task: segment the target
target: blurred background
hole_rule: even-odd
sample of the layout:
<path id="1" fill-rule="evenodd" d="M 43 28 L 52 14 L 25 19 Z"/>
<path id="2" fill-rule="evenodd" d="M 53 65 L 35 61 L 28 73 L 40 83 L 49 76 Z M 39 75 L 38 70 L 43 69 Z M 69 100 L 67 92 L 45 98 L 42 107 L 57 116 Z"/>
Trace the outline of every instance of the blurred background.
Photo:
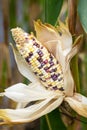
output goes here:
<path id="1" fill-rule="evenodd" d="M 9 42 L 13 42 L 11 35 L 11 31 L 10 33 L 11 28 L 17 27 L 18 26 L 22 28 L 27 32 L 34 31 L 33 22 L 34 20 L 41 19 L 41 21 L 46 22 L 48 22 L 54 25 L 54 23 L 57 21 L 54 21 L 54 16 L 56 19 L 59 15 L 59 18 L 63 21 L 64 21 L 67 15 L 68 9 L 68 0 L 54 0 L 54 4 L 53 5 L 47 2 L 50 0 L 45 1 L 47 0 L 0 0 L 0 92 L 3 92 L 6 87 L 7 89 L 7 87 L 20 82 L 28 83 L 27 79 L 26 79 L 19 73 L 16 65 L 11 47 L 9 46 Z M 87 37 L 85 37 L 84 40 L 84 44 L 79 55 L 79 74 L 81 89 L 81 93 L 87 96 L 87 43 L 86 45 Z M 42 120 L 39 119 L 31 123 L 23 124 L 24 125 L 6 126 L 0 126 L 0 130 L 41 130 L 48 130 L 46 127 L 46 129 L 42 129 L 40 126 L 40 121 L 42 125 L 42 122 L 46 123 L 43 118 Z M 1 97 L 0 100 L 0 108 L 8 108 L 13 107 L 16 105 L 14 104 L 6 98 L 4 96 L 3 100 Z M 74 129 L 70 129 L 70 128 L 67 130 L 86 130 L 87 128 L 87 127 L 86 123 L 81 123 L 83 122 L 76 121 L 76 125 Z M 59 120 L 59 129 L 64 130 L 66 130 L 66 128 L 61 119 L 61 123 Z M 82 28 L 78 29 L 80 30 L 79 33 L 84 31 L 83 30 Z M 53 6 L 55 6 L 55 10 L 52 9 Z M 48 15 L 49 9 L 50 11 L 49 15 L 48 17 Z M 58 115 L 59 119 L 60 121 L 60 115 Z M 55 129 L 49 129 L 52 130 L 58 130 L 54 128 Z M 58 11 L 55 13 L 56 9 Z M 49 16 L 50 16 L 52 17 L 49 18 Z M 56 127 L 56 126 L 57 125 L 53 126 Z M 58 1 L 58 6 L 57 4 Z M 50 116 L 52 119 L 51 115 Z M 53 119 L 55 118 L 54 116 Z"/>
<path id="2" fill-rule="evenodd" d="M 17 27 L 18 26 L 22 28 L 26 31 L 29 32 L 34 29 L 33 25 L 33 21 L 38 19 L 39 18 L 44 19 L 43 12 L 42 14 L 43 8 L 42 6 L 43 2 L 44 1 L 38 0 L 0 0 L 0 92 L 4 91 L 5 88 L 12 85 L 13 84 L 20 82 L 28 83 L 27 82 L 27 81 L 19 72 L 16 65 L 13 54 L 11 47 L 9 46 L 9 42 L 13 42 L 11 35 L 11 31 L 10 33 L 11 28 Z M 21 125 L 11 126 L 4 126 L 0 127 L 0 130 L 34 130 L 38 130 L 40 129 L 39 120 L 38 120 L 34 122 L 33 123 Z M 5 108 L 14 107 L 15 104 L 14 104 L 6 98 L 2 99 L 1 97 L 0 102 L 0 108 Z"/>

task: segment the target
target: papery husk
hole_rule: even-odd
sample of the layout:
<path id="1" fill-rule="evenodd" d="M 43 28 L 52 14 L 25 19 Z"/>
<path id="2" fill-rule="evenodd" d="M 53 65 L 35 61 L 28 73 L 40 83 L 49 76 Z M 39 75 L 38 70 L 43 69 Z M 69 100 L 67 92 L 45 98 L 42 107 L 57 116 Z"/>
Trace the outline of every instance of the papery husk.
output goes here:
<path id="1" fill-rule="evenodd" d="M 39 20 L 36 22 L 34 22 L 34 25 L 36 33 L 37 39 L 45 46 L 46 46 L 49 51 L 53 53 L 52 54 L 56 57 L 56 49 L 57 45 L 58 45 L 60 49 L 60 45 L 62 49 L 62 52 L 67 49 L 68 49 L 70 50 L 72 46 L 72 37 L 66 25 L 65 25 L 61 22 L 59 22 L 60 25 L 56 28 L 49 24 L 41 24 L 43 23 Z"/>
<path id="2" fill-rule="evenodd" d="M 39 41 L 54 55 L 55 56 L 56 47 L 56 43 L 58 43 L 58 38 L 57 37 L 58 33 L 57 35 L 57 30 L 54 30 L 56 29 L 52 26 L 47 24 L 48 25 L 42 24 L 42 22 L 40 20 L 36 22 L 34 22 L 35 32 L 36 30 L 36 36 Z"/>
<path id="3" fill-rule="evenodd" d="M 81 36 L 78 36 L 73 44 L 71 51 L 70 51 L 66 57 L 66 62 L 69 64 L 71 60 L 74 56 L 75 55 L 79 52 L 83 41 L 83 35 L 79 35 Z"/>
<path id="4" fill-rule="evenodd" d="M 73 96 L 74 91 L 75 87 L 75 85 L 72 74 L 70 68 L 70 62 L 72 58 L 72 56 L 73 58 L 75 54 L 76 55 L 80 49 L 83 39 L 83 35 L 81 35 L 78 37 L 77 38 L 75 41 L 73 46 L 71 50 L 67 55 L 65 59 L 64 70 L 64 87 L 66 92 L 66 96 Z"/>
<path id="5" fill-rule="evenodd" d="M 29 107 L 21 109 L 14 109 L 16 110 L 10 109 L 4 109 L 6 110 L 1 109 L 0 112 L 0 116 L 2 120 L 3 118 L 3 122 L 0 123 L 1 125 L 4 124 L 17 124 L 21 123 L 30 122 L 50 112 L 56 108 L 62 103 L 64 96 L 60 96 L 60 97 L 56 99 L 55 98 L 54 99 L 55 95 L 51 97 L 50 97 L 47 99 L 33 105 Z"/>
<path id="6" fill-rule="evenodd" d="M 30 80 L 28 81 L 34 82 L 38 82 L 38 79 L 35 75 L 31 70 L 29 66 L 23 58 L 18 51 L 13 45 L 13 44 L 10 43 L 10 44 L 12 47 L 14 54 L 15 59 L 17 64 L 18 69 L 21 74 L 28 79 Z"/>
<path id="7" fill-rule="evenodd" d="M 68 102 L 72 109 L 78 113 L 78 114 L 82 116 L 87 117 L 87 98 L 84 96 L 80 94 L 76 93 L 75 92 L 73 97 L 66 97 L 64 100 Z"/>
<path id="8" fill-rule="evenodd" d="M 46 99 L 54 95 L 55 95 L 55 99 L 56 98 L 60 96 L 63 95 L 61 92 L 57 93 L 56 91 L 56 93 L 53 91 L 46 90 L 44 86 L 40 83 L 31 83 L 28 85 L 26 85 L 22 83 L 18 83 L 18 84 L 13 85 L 10 87 L 4 90 L 6 91 L 2 93 L 0 93 L 0 96 L 5 96 L 16 102 L 22 103 L 26 102 L 24 103 L 34 102 L 32 101 L 36 101 L 40 100 L 38 101 Z"/>

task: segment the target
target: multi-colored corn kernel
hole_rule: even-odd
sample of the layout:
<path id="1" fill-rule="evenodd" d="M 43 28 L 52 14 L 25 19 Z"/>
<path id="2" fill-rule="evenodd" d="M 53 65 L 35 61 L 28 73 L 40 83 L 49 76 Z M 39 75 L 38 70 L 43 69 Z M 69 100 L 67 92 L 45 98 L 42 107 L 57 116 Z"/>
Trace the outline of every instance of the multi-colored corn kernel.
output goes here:
<path id="1" fill-rule="evenodd" d="M 17 48 L 20 53 L 22 56 L 26 61 L 29 65 L 31 69 L 34 73 L 39 78 L 42 83 L 47 89 L 56 90 L 64 91 L 63 86 L 64 84 L 63 79 L 63 75 L 61 66 L 53 55 L 49 52 L 48 51 L 38 40 L 37 42 L 37 40 L 31 33 L 30 35 L 26 33 L 20 28 L 14 28 L 16 29 L 12 29 L 12 34 L 14 39 L 16 43 Z"/>

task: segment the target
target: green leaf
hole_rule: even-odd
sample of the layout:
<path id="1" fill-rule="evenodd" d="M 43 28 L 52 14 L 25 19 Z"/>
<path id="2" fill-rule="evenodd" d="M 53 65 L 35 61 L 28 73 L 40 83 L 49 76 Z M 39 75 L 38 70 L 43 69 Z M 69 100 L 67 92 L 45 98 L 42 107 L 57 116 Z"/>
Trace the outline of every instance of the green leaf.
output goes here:
<path id="1" fill-rule="evenodd" d="M 60 116 L 60 112 L 58 110 L 58 108 L 56 109 L 50 113 L 42 117 L 41 118 L 41 125 L 40 128 L 41 126 L 40 130 L 66 130 L 66 128 L 63 123 Z"/>
<path id="2" fill-rule="evenodd" d="M 45 0 L 45 6 L 44 4 L 45 8 L 45 22 L 47 22 L 53 25 L 55 25 L 56 22 L 62 7 L 63 1 L 64 0 Z"/>
<path id="3" fill-rule="evenodd" d="M 87 118 L 81 117 L 81 120 L 84 121 L 80 124 L 82 124 L 82 130 L 87 130 Z"/>
<path id="4" fill-rule="evenodd" d="M 87 33 L 87 0 L 79 0 L 78 3 L 78 12 L 80 19 L 82 25 L 86 33 Z"/>
<path id="5" fill-rule="evenodd" d="M 10 28 L 12 28 L 16 26 L 16 1 L 14 0 L 10 0 L 10 4 L 8 5 L 10 5 L 9 9 L 10 19 Z"/>

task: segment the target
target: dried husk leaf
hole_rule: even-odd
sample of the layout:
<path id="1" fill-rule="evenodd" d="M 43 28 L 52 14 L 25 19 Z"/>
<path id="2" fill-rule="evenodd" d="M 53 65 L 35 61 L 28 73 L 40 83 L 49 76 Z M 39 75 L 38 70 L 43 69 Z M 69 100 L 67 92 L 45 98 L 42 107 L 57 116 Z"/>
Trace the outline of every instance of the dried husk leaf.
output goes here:
<path id="1" fill-rule="evenodd" d="M 13 110 L 14 109 L 4 109 L 6 110 L 1 109 L 0 111 L 0 115 L 1 119 L 3 119 L 4 122 L 0 123 L 3 124 L 17 124 L 26 122 L 30 122 L 50 112 L 60 105 L 62 102 L 64 97 L 62 96 L 59 97 L 59 98 L 52 100 L 55 96 L 51 96 L 53 97 L 49 97 L 48 99 L 44 100 L 43 101 L 38 103 L 26 108 Z"/>
<path id="2" fill-rule="evenodd" d="M 78 114 L 82 116 L 87 117 L 87 98 L 84 96 L 80 94 L 76 93 L 75 93 L 73 97 L 66 97 L 65 100 L 66 101 L 68 102 L 72 109 L 78 113 Z"/>
<path id="3" fill-rule="evenodd" d="M 11 44 L 14 54 L 17 65 L 18 68 L 20 73 L 25 77 L 31 81 L 32 82 L 38 82 L 38 79 L 37 78 L 30 69 L 30 68 L 26 62 L 22 57 L 15 47 Z"/>
<path id="4" fill-rule="evenodd" d="M 2 93 L 1 92 L 0 96 L 5 96 L 11 99 L 16 102 L 23 103 L 24 102 L 29 103 L 29 102 L 41 100 L 46 99 L 54 95 L 55 95 L 55 99 L 56 98 L 62 95 L 62 93 L 56 93 L 53 91 L 49 91 L 43 88 L 45 87 L 41 84 L 39 83 L 31 83 L 28 85 L 26 85 L 22 83 L 18 83 L 18 84 L 13 85 L 10 87 L 4 90 L 6 91 Z M 34 89 L 33 87 L 37 88 L 38 87 L 41 89 Z"/>

